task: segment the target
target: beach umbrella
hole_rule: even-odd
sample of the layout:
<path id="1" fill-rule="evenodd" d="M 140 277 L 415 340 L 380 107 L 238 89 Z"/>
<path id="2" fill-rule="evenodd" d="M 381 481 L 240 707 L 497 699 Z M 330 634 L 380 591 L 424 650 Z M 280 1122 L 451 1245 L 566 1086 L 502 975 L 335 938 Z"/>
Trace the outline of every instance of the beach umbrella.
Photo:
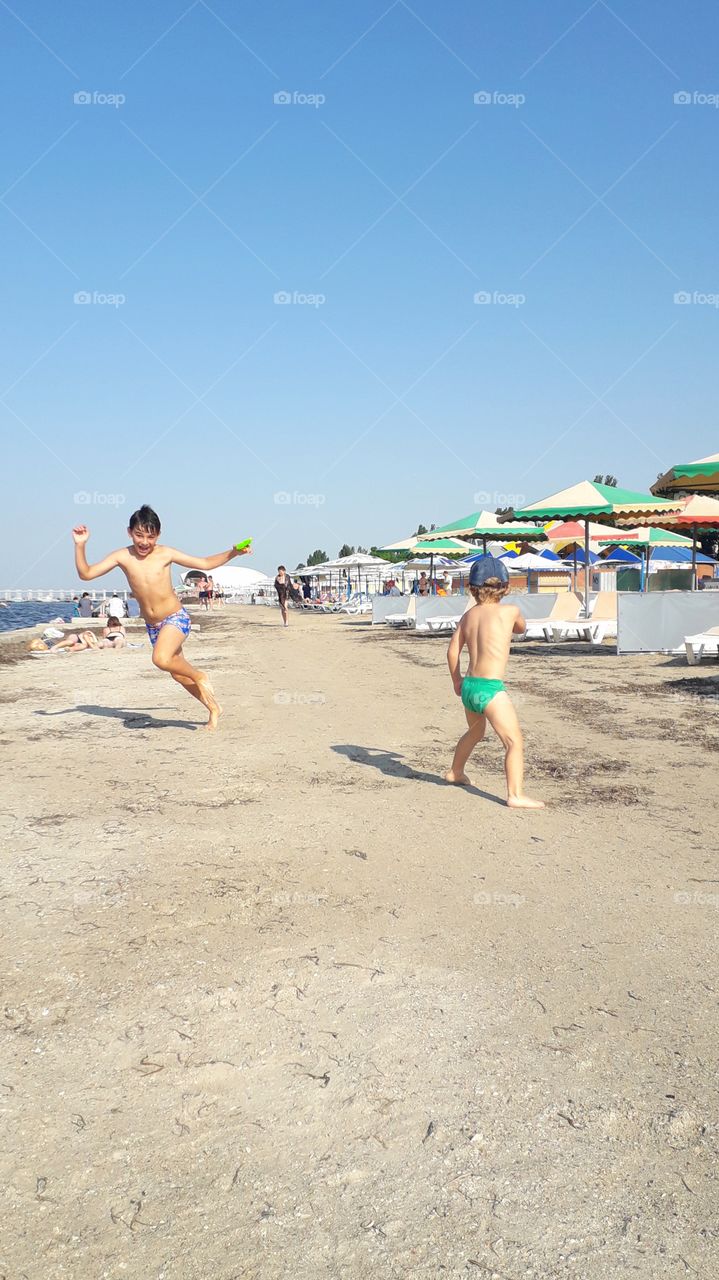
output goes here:
<path id="1" fill-rule="evenodd" d="M 554 522 L 550 525 L 545 527 L 546 538 L 550 545 L 561 550 L 573 544 L 583 545 L 585 538 L 585 525 L 577 520 Z M 599 538 L 609 538 L 615 533 L 621 533 L 621 529 L 615 529 L 610 526 L 589 521 L 589 527 L 590 541 Z"/>
<path id="2" fill-rule="evenodd" d="M 719 453 L 692 462 L 676 464 L 660 477 L 651 488 L 652 493 L 669 497 L 677 495 L 681 496 L 688 493 L 719 494 Z"/>
<path id="3" fill-rule="evenodd" d="M 484 552 L 487 552 L 487 540 L 491 538 L 503 540 L 510 537 L 522 541 L 536 541 L 543 540 L 545 535 L 543 530 L 529 523 L 511 522 L 501 527 L 497 513 L 484 510 L 472 513 L 446 525 L 437 528 L 425 536 L 427 540 L 447 536 L 466 538 L 481 538 Z"/>
<path id="4" fill-rule="evenodd" d="M 459 539 L 448 538 L 434 539 L 428 542 L 422 534 L 421 536 L 415 539 L 411 549 L 415 556 L 429 555 L 430 559 L 430 580 L 432 584 L 432 593 L 435 594 L 434 579 L 434 563 L 440 557 L 454 556 L 458 558 L 474 550 L 473 544 Z"/>
<path id="5" fill-rule="evenodd" d="M 681 508 L 674 513 L 659 517 L 653 522 L 663 528 L 690 535 L 693 543 L 693 569 L 692 588 L 696 589 L 697 538 L 700 534 L 719 531 L 719 501 L 704 493 L 692 494 L 677 500 Z"/>
<path id="6" fill-rule="evenodd" d="M 544 522 L 551 520 L 579 520 L 584 528 L 584 545 L 586 561 L 589 561 L 590 521 L 622 527 L 626 523 L 645 525 L 653 515 L 677 510 L 678 504 L 645 494 L 588 481 L 583 481 L 512 513 L 514 519 Z M 585 571 L 584 610 L 588 617 L 589 593 L 589 575 L 588 567 Z"/>
<path id="7" fill-rule="evenodd" d="M 647 582 L 649 570 L 649 563 L 653 549 L 659 547 L 663 548 L 681 546 L 689 549 L 692 545 L 692 540 L 681 535 L 655 527 L 646 527 L 628 530 L 624 533 L 607 540 L 600 540 L 599 545 L 616 546 L 618 541 L 623 546 L 640 548 L 644 551 L 646 562 L 646 577 L 643 563 L 641 590 L 645 589 Z"/>

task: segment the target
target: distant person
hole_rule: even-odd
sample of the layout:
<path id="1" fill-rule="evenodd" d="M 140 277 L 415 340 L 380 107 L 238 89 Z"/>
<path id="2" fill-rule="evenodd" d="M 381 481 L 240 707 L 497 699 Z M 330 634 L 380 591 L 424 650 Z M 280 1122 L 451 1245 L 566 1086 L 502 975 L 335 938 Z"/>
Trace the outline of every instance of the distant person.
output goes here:
<path id="1" fill-rule="evenodd" d="M 118 596 L 113 596 L 108 603 L 107 608 L 107 613 L 108 617 L 111 615 L 119 619 L 125 618 L 126 614 L 125 602 Z"/>
<path id="2" fill-rule="evenodd" d="M 453 585 L 452 576 L 447 569 L 442 576 L 442 585 L 447 595 L 452 594 Z"/>
<path id="3" fill-rule="evenodd" d="M 526 623 L 519 607 L 500 605 L 509 588 L 509 575 L 506 566 L 494 557 L 487 556 L 473 564 L 470 574 L 470 591 L 476 603 L 465 612 L 450 641 L 447 658 L 455 693 L 463 701 L 468 728 L 457 744 L 446 780 L 453 784 L 467 785 L 470 781 L 464 770 L 471 753 L 484 737 L 488 721 L 505 747 L 505 766 L 508 808 L 543 809 L 543 802 L 530 799 L 523 792 L 523 739 L 516 713 L 503 683 L 513 634 L 524 634 Z M 460 671 L 461 650 L 467 646 L 469 661 L 467 675 L 462 679 Z"/>
<path id="4" fill-rule="evenodd" d="M 278 566 L 277 574 L 274 581 L 274 585 L 277 595 L 283 623 L 284 627 L 288 627 L 288 619 L 287 600 L 291 584 L 285 565 Z"/>
<path id="5" fill-rule="evenodd" d="M 208 601 L 208 595 L 207 578 L 203 577 L 198 580 L 198 597 L 200 606 L 207 610 L 209 608 Z"/>
<path id="6" fill-rule="evenodd" d="M 79 601 L 78 597 L 73 597 L 72 606 L 72 618 L 80 617 L 79 605 Z"/>
<path id="7" fill-rule="evenodd" d="M 305 601 L 309 601 L 311 599 L 312 591 L 310 580 L 308 577 L 304 577 L 302 585 L 302 591 Z"/>
<path id="8" fill-rule="evenodd" d="M 88 592 L 84 592 L 79 602 L 78 609 L 78 613 L 80 617 L 87 618 L 92 617 L 93 611 L 93 603 Z"/>
<path id="9" fill-rule="evenodd" d="M 103 629 L 100 643 L 100 647 L 118 649 L 124 647 L 126 642 L 126 634 L 119 618 L 114 615 L 110 615 L 107 620 L 107 624 Z"/>
<path id="10" fill-rule="evenodd" d="M 425 597 L 430 595 L 430 583 L 424 571 L 422 571 L 418 583 L 418 595 Z"/>
<path id="11" fill-rule="evenodd" d="M 100 646 L 96 637 L 92 631 L 78 632 L 72 633 L 50 646 L 49 652 L 54 652 L 65 650 L 72 652 L 78 652 L 90 649 L 99 649 Z"/>

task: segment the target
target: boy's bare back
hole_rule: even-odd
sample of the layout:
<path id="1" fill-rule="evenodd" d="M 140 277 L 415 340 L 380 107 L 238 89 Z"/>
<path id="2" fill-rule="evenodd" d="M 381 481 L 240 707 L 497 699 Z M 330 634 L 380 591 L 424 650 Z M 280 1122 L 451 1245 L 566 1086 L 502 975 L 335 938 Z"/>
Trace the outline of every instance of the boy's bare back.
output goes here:
<path id="1" fill-rule="evenodd" d="M 518 607 L 511 605 L 501 605 L 497 603 L 475 604 L 464 614 L 459 625 L 461 638 L 468 650 L 469 664 L 467 672 L 468 676 L 488 679 L 504 679 L 513 631 L 522 615 Z"/>

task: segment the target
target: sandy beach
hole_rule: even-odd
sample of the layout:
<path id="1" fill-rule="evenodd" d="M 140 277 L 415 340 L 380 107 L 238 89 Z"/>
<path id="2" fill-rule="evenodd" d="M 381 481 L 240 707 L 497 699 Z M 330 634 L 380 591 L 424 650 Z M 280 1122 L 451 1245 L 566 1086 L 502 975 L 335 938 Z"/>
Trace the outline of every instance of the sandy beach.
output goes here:
<path id="1" fill-rule="evenodd" d="M 296 615 L 285 633 L 276 610 L 247 607 L 203 617 L 186 655 L 209 672 L 226 713 L 216 736 L 202 731 L 202 709 L 151 665 L 148 648 L 9 662 L 0 667 L 4 719 L 3 888 L 4 1049 L 2 1074 L 4 1221 L 0 1273 L 9 1280 L 369 1280 L 424 1277 L 488 1280 L 595 1280 L 716 1275 L 716 933 L 719 909 L 715 814 L 719 670 L 714 663 L 690 671 L 681 659 L 528 644 L 514 648 L 507 681 L 526 734 L 528 791 L 548 801 L 544 813 L 514 813 L 503 806 L 502 750 L 492 738 L 470 760 L 471 789 L 449 788 L 441 779 L 464 721 L 445 666 L 446 640 L 392 634 L 361 619 Z"/>

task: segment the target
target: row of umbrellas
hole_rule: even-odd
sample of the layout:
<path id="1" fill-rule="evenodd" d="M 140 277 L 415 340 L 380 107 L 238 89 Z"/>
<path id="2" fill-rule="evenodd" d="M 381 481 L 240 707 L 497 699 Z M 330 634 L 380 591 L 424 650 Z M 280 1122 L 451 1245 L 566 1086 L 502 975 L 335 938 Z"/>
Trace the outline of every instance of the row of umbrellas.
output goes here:
<path id="1" fill-rule="evenodd" d="M 455 555 L 477 550 L 466 538 L 482 539 L 485 551 L 488 537 L 524 541 L 545 539 L 548 535 L 542 526 L 551 521 L 563 521 L 566 544 L 579 542 L 583 534 L 585 564 L 590 561 L 590 539 L 600 540 L 600 545 L 622 545 L 651 550 L 663 538 L 671 544 L 693 545 L 693 580 L 696 581 L 696 541 L 698 534 L 719 529 L 719 501 L 709 495 L 710 491 L 719 493 L 719 458 L 719 454 L 692 463 L 678 464 L 657 481 L 649 495 L 589 481 L 581 482 L 504 516 L 484 511 L 476 512 L 434 530 L 420 541 L 416 538 L 390 545 L 382 550 L 408 549 L 416 553 Z M 585 575 L 585 609 L 588 605 L 589 575 Z M 551 540 L 557 542 L 561 527 L 552 529 Z M 688 485 L 703 491 L 687 494 Z M 681 530 L 691 534 L 691 539 L 682 540 Z M 658 497 L 660 491 L 672 496 Z M 645 529 L 654 533 L 644 536 Z"/>

